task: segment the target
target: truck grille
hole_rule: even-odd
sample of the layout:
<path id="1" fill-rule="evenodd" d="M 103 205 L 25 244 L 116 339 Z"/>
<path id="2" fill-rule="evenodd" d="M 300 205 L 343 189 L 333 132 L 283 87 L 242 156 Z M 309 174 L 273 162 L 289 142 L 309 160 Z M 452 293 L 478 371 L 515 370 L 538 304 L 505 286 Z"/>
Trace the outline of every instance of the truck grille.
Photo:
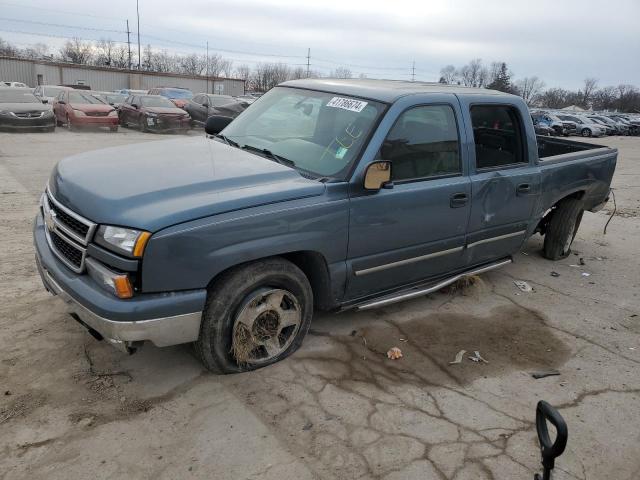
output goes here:
<path id="1" fill-rule="evenodd" d="M 54 232 L 50 232 L 50 236 L 51 242 L 57 253 L 59 253 L 77 269 L 81 269 L 83 262 L 84 251 L 78 248 Z"/>
<path id="2" fill-rule="evenodd" d="M 60 204 L 51 194 L 48 188 L 42 199 L 42 206 L 46 233 L 49 244 L 53 252 L 64 264 L 77 273 L 82 273 L 84 269 L 84 260 L 86 253 L 86 247 L 94 232 L 97 225 Z"/>

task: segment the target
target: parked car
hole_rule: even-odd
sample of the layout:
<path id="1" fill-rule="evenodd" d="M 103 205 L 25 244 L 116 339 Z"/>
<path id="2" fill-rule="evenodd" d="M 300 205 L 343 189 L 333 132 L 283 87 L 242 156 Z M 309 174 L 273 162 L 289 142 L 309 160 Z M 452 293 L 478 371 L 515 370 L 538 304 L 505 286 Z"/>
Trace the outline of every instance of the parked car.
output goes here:
<path id="1" fill-rule="evenodd" d="M 184 105 L 183 109 L 188 112 L 192 119 L 192 124 L 203 126 L 209 116 L 214 115 L 221 115 L 235 118 L 250 105 L 246 102 L 239 102 L 232 96 L 208 94 L 197 94 Z"/>
<path id="2" fill-rule="evenodd" d="M 584 137 L 597 137 L 605 135 L 606 132 L 603 126 L 594 122 L 586 117 L 575 115 L 567 115 L 561 114 L 557 116 L 562 120 L 566 120 L 575 122 L 577 126 L 577 130 L 580 135 Z"/>
<path id="3" fill-rule="evenodd" d="M 148 95 L 160 95 L 172 101 L 177 107 L 182 108 L 186 105 L 187 101 L 193 97 L 193 93 L 187 89 L 175 87 L 157 87 L 149 90 Z"/>
<path id="4" fill-rule="evenodd" d="M 116 110 L 91 92 L 71 89 L 64 89 L 59 94 L 53 104 L 53 108 L 58 126 L 64 125 L 70 130 L 82 127 L 107 127 L 114 132 L 118 130 L 118 115 Z"/>
<path id="5" fill-rule="evenodd" d="M 148 90 L 130 89 L 122 89 L 118 90 L 115 90 L 113 93 L 123 94 L 127 96 L 139 94 L 137 95 L 146 95 L 148 92 Z"/>
<path id="6" fill-rule="evenodd" d="M 543 121 L 539 120 L 532 115 L 532 119 L 536 135 L 550 136 L 556 134 L 556 130 Z"/>
<path id="7" fill-rule="evenodd" d="M 7 81 L 0 81 L 0 88 L 4 87 L 19 88 L 30 88 L 29 86 L 21 82 Z"/>
<path id="8" fill-rule="evenodd" d="M 34 95 L 43 103 L 48 103 L 52 104 L 56 98 L 64 90 L 69 88 L 61 86 L 45 85 L 38 85 L 33 91 Z"/>
<path id="9" fill-rule="evenodd" d="M 597 117 L 598 116 L 590 115 L 585 115 L 587 116 L 585 117 L 602 126 L 605 130 L 606 135 L 617 135 L 619 134 L 618 130 L 615 125 L 611 124 L 610 124 L 604 120 Z"/>
<path id="10" fill-rule="evenodd" d="M 117 109 L 118 109 L 121 104 L 127 99 L 127 95 L 118 93 L 108 92 L 94 92 L 94 95 L 101 99 L 101 100 Z"/>
<path id="11" fill-rule="evenodd" d="M 178 107 L 165 97 L 158 95 L 134 95 L 127 98 L 121 105 L 119 109 L 119 116 L 121 125 L 126 126 L 136 125 L 141 131 L 167 131 L 186 132 L 190 127 L 191 119 L 188 113 Z"/>
<path id="12" fill-rule="evenodd" d="M 619 114 L 613 114 L 608 116 L 609 117 L 628 126 L 630 135 L 636 135 L 640 134 L 640 120 L 633 121 L 629 117 Z"/>
<path id="13" fill-rule="evenodd" d="M 570 131 L 563 123 L 559 118 L 551 114 L 546 112 L 541 112 L 535 111 L 531 114 L 535 125 L 537 120 L 537 122 L 542 125 L 545 125 L 553 129 L 553 134 L 560 136 L 569 136 Z"/>
<path id="14" fill-rule="evenodd" d="M 259 97 L 257 97 L 250 95 L 241 95 L 236 97 L 235 96 L 236 100 L 245 102 L 249 104 L 251 104 L 256 101 Z"/>
<path id="15" fill-rule="evenodd" d="M 0 87 L 0 129 L 19 130 L 30 130 L 55 131 L 55 118 L 51 106 L 42 104 L 41 101 L 34 96 L 31 88 L 5 87 Z"/>
<path id="16" fill-rule="evenodd" d="M 145 341 L 164 346 L 195 341 L 195 352 L 209 370 L 227 373 L 256 369 L 283 359 L 300 347 L 315 310 L 371 309 L 434 292 L 461 278 L 505 266 L 533 233 L 544 234 L 544 256 L 555 261 L 568 256 L 584 211 L 596 211 L 606 204 L 617 159 L 616 149 L 556 138 L 536 137 L 527 106 L 521 97 L 489 90 L 413 82 L 308 79 L 287 82 L 273 89 L 235 120 L 214 115 L 207 120 L 207 136 L 130 145 L 76 155 L 59 162 L 50 177 L 34 226 L 36 262 L 46 288 L 64 299 L 83 326 L 123 351 L 132 352 Z"/>

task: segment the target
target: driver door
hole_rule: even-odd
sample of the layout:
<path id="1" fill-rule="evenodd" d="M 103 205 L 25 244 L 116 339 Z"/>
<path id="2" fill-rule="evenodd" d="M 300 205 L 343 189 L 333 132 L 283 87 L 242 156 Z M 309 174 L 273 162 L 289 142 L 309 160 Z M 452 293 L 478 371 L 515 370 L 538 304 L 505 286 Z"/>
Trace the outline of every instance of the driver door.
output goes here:
<path id="1" fill-rule="evenodd" d="M 461 148 L 464 131 L 460 129 L 461 117 L 459 105 L 454 95 L 437 95 L 437 102 L 408 108 L 398 116 L 381 147 L 376 159 L 391 161 L 393 186 L 373 192 L 353 193 L 350 203 L 347 300 L 356 299 L 419 281 L 444 275 L 463 267 L 467 224 L 470 212 L 471 184 L 467 171 L 466 150 Z"/>

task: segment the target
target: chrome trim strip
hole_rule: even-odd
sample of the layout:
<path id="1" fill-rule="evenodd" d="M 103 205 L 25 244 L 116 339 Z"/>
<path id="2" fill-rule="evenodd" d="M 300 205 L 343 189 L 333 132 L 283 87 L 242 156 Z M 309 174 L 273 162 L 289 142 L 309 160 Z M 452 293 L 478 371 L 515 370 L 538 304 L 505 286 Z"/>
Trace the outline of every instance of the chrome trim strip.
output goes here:
<path id="1" fill-rule="evenodd" d="M 55 198 L 51 193 L 49 186 L 47 184 L 46 191 L 46 196 L 54 206 L 88 227 L 88 232 L 84 238 L 80 237 L 76 232 L 68 232 L 64 225 L 62 225 L 61 229 L 70 236 L 81 243 L 86 246 L 92 237 L 97 225 L 97 224 L 81 216 L 63 205 L 58 201 Z M 57 222 L 59 226 L 61 222 Z"/>
<path id="2" fill-rule="evenodd" d="M 428 294 L 441 289 L 453 283 L 458 280 L 467 276 L 480 274 L 503 266 L 512 263 L 512 259 L 511 258 L 498 262 L 473 270 L 462 273 L 449 278 L 427 288 L 401 293 L 395 296 L 384 298 L 379 300 L 375 300 L 357 307 L 358 310 L 367 310 L 399 302 Z"/>
<path id="3" fill-rule="evenodd" d="M 202 315 L 201 311 L 173 316 L 137 321 L 115 321 L 99 316 L 78 302 L 65 291 L 60 286 L 43 266 L 43 270 L 46 280 L 55 292 L 84 323 L 101 334 L 107 341 L 120 350 L 126 351 L 127 343 L 139 341 L 150 341 L 157 346 L 161 347 L 192 342 L 198 339 Z"/>
<path id="4" fill-rule="evenodd" d="M 462 251 L 465 248 L 461 246 L 450 249 L 440 251 L 431 253 L 398 261 L 380 265 L 360 270 L 354 272 L 355 276 L 360 276 L 395 267 L 417 262 L 450 254 Z"/>
<path id="5" fill-rule="evenodd" d="M 526 230 L 522 230 L 520 231 L 514 232 L 507 234 L 502 235 L 479 240 L 475 242 L 468 244 L 466 248 L 471 248 L 475 246 L 491 242 L 505 239 L 522 235 L 526 234 Z"/>

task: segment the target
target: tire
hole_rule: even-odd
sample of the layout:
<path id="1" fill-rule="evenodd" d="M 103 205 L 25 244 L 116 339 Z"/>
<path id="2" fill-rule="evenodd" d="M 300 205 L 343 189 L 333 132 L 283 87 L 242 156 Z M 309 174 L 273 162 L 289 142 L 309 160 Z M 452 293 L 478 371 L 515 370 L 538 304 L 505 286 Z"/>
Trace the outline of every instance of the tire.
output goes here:
<path id="1" fill-rule="evenodd" d="M 544 242 L 543 253 L 546 258 L 554 261 L 565 258 L 571 253 L 571 245 L 575 237 L 581 222 L 584 211 L 582 201 L 574 198 L 569 198 L 560 202 L 553 213 L 551 218 L 547 226 Z"/>
<path id="2" fill-rule="evenodd" d="M 591 137 L 592 135 L 591 129 L 585 128 L 583 130 L 582 128 L 581 135 L 584 137 Z"/>
<path id="3" fill-rule="evenodd" d="M 299 348 L 309 328 L 313 314 L 313 293 L 307 277 L 296 265 L 282 258 L 274 257 L 235 267 L 224 273 L 209 287 L 206 305 L 203 314 L 199 338 L 194 345 L 196 354 L 207 369 L 216 373 L 228 374 L 254 370 L 277 362 L 287 357 Z M 250 347 L 246 349 L 242 360 L 238 361 L 238 351 L 234 340 L 241 332 Z M 283 326 L 282 320 L 289 318 L 298 322 L 294 325 Z M 270 345 L 271 354 L 265 345 Z"/>
<path id="4" fill-rule="evenodd" d="M 69 131 L 73 131 L 74 129 L 73 125 L 72 124 L 68 115 L 66 117 L 66 121 L 65 125 Z"/>
<path id="5" fill-rule="evenodd" d="M 140 117 L 139 120 L 139 128 L 140 132 L 146 133 L 149 131 L 146 123 L 146 119 L 144 117 Z"/>

